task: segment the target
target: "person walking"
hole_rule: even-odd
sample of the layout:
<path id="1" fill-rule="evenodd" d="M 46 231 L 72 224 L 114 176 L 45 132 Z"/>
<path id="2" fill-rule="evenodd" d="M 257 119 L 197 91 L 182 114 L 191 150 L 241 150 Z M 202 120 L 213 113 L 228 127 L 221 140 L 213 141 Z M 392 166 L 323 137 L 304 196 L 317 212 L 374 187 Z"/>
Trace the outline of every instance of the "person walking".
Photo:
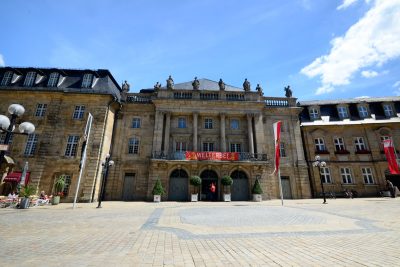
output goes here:
<path id="1" fill-rule="evenodd" d="M 395 188 L 393 184 L 390 180 L 386 180 L 386 186 L 387 188 L 390 192 L 391 197 L 394 198 L 396 197 L 396 193 Z"/>

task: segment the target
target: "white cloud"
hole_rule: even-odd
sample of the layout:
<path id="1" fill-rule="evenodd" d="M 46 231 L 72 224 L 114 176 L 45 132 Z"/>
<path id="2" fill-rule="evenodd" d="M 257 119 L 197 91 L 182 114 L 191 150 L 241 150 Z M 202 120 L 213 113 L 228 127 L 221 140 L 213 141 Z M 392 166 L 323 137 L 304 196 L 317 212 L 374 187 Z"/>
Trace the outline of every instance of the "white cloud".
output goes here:
<path id="1" fill-rule="evenodd" d="M 359 0 L 344 0 L 342 4 L 341 5 L 337 7 L 337 10 L 345 9 L 351 5 L 357 2 Z"/>
<path id="2" fill-rule="evenodd" d="M 367 71 L 363 71 L 362 70 L 361 75 L 366 78 L 371 78 L 375 77 L 379 75 L 378 72 L 374 71 L 366 70 Z"/>
<path id="3" fill-rule="evenodd" d="M 5 66 L 5 63 L 4 58 L 2 54 L 0 54 L 0 66 Z"/>
<path id="4" fill-rule="evenodd" d="M 358 97 L 354 97 L 357 99 L 370 98 L 370 96 L 360 96 Z"/>
<path id="5" fill-rule="evenodd" d="M 328 93 L 334 91 L 334 87 L 337 86 L 349 84 L 351 79 L 356 72 L 363 68 L 375 66 L 381 66 L 388 61 L 396 58 L 400 56 L 400 18 L 400 0 L 393 0 L 389 1 L 383 0 L 376 0 L 371 9 L 357 22 L 349 28 L 347 32 L 343 36 L 332 39 L 331 43 L 332 47 L 329 54 L 318 57 L 310 64 L 302 69 L 301 73 L 311 78 L 319 76 L 323 85 L 317 90 L 316 94 Z"/>
<path id="6" fill-rule="evenodd" d="M 396 90 L 393 92 L 398 96 L 400 96 L 400 80 L 396 82 L 393 84 L 393 86 Z"/>

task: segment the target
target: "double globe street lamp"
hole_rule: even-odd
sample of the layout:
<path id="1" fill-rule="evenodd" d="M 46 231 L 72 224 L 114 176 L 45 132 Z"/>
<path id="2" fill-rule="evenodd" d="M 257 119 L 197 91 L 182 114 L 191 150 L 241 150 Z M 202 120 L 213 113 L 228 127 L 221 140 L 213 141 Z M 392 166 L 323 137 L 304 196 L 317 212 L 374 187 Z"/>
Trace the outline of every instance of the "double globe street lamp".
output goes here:
<path id="1" fill-rule="evenodd" d="M 3 162 L 6 151 L 8 151 L 8 146 L 11 138 L 13 134 L 20 134 L 27 135 L 31 134 L 35 131 L 35 127 L 32 123 L 28 122 L 22 122 L 19 126 L 19 133 L 14 132 L 17 118 L 23 115 L 25 111 L 25 109 L 22 105 L 18 104 L 11 104 L 8 109 L 8 111 L 11 115 L 10 119 L 4 115 L 0 115 L 0 132 L 2 133 L 6 132 L 5 137 L 3 144 L 6 146 L 0 152 L 0 166 Z"/>
<path id="2" fill-rule="evenodd" d="M 101 208 L 101 204 L 104 194 L 106 182 L 108 174 L 109 167 L 113 166 L 114 164 L 114 162 L 111 158 L 110 154 L 107 154 L 106 157 L 105 161 L 102 162 L 103 170 L 102 182 L 101 185 L 100 194 L 98 198 L 98 204 L 97 208 Z"/>
<path id="3" fill-rule="evenodd" d="M 322 180 L 321 171 L 321 167 L 325 167 L 326 166 L 326 162 L 321 160 L 319 155 L 316 155 L 315 158 L 315 162 L 313 164 L 314 167 L 318 167 L 318 169 L 321 185 L 323 198 L 324 200 L 323 204 L 327 204 L 326 199 L 324 187 L 324 181 Z"/>

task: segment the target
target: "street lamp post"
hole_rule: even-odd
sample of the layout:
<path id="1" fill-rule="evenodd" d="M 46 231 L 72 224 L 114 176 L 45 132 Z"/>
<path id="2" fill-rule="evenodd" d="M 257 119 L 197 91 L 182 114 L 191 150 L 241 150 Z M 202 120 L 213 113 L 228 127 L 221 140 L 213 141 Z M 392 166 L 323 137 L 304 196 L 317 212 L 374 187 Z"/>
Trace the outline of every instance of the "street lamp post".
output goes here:
<path id="1" fill-rule="evenodd" d="M 324 184 L 322 180 L 321 171 L 321 167 L 325 167 L 326 166 L 326 162 L 321 160 L 319 155 L 316 155 L 315 158 L 315 162 L 313 164 L 314 167 L 318 167 L 318 169 L 321 185 L 322 192 L 324 201 L 323 204 L 327 204 L 326 199 L 324 187 Z"/>
<path id="2" fill-rule="evenodd" d="M 11 138 L 13 134 L 21 134 L 26 135 L 31 134 L 35 131 L 35 127 L 32 123 L 28 122 L 24 122 L 19 125 L 19 133 L 14 132 L 15 127 L 17 118 L 23 115 L 25 111 L 25 109 L 22 105 L 18 104 L 11 104 L 8 109 L 8 111 L 11 115 L 10 119 L 4 115 L 0 115 L 0 132 L 6 132 L 4 143 L 4 145 L 7 145 L 7 148 L 1 151 L 0 152 L 0 166 L 3 162 L 5 154 L 8 149 L 8 145 Z"/>
<path id="3" fill-rule="evenodd" d="M 114 164 L 114 162 L 111 158 L 110 154 L 107 154 L 105 161 L 102 162 L 103 169 L 103 173 L 101 187 L 100 194 L 98 200 L 98 204 L 97 208 L 101 208 L 101 205 L 102 199 L 104 195 L 106 181 L 108 174 L 109 167 L 113 166 Z"/>

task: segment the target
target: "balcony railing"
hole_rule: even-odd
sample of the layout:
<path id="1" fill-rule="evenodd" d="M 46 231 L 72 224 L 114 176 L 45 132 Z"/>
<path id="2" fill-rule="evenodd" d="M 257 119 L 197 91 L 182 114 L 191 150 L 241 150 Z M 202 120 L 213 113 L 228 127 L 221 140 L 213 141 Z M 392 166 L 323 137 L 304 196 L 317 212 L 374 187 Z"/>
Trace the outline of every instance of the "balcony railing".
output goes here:
<path id="1" fill-rule="evenodd" d="M 160 151 L 156 151 L 152 153 L 152 159 L 176 160 L 186 160 L 186 151 L 177 152 L 167 153 Z M 257 153 L 241 152 L 237 152 L 238 154 L 238 161 L 267 161 L 267 154 Z"/>

